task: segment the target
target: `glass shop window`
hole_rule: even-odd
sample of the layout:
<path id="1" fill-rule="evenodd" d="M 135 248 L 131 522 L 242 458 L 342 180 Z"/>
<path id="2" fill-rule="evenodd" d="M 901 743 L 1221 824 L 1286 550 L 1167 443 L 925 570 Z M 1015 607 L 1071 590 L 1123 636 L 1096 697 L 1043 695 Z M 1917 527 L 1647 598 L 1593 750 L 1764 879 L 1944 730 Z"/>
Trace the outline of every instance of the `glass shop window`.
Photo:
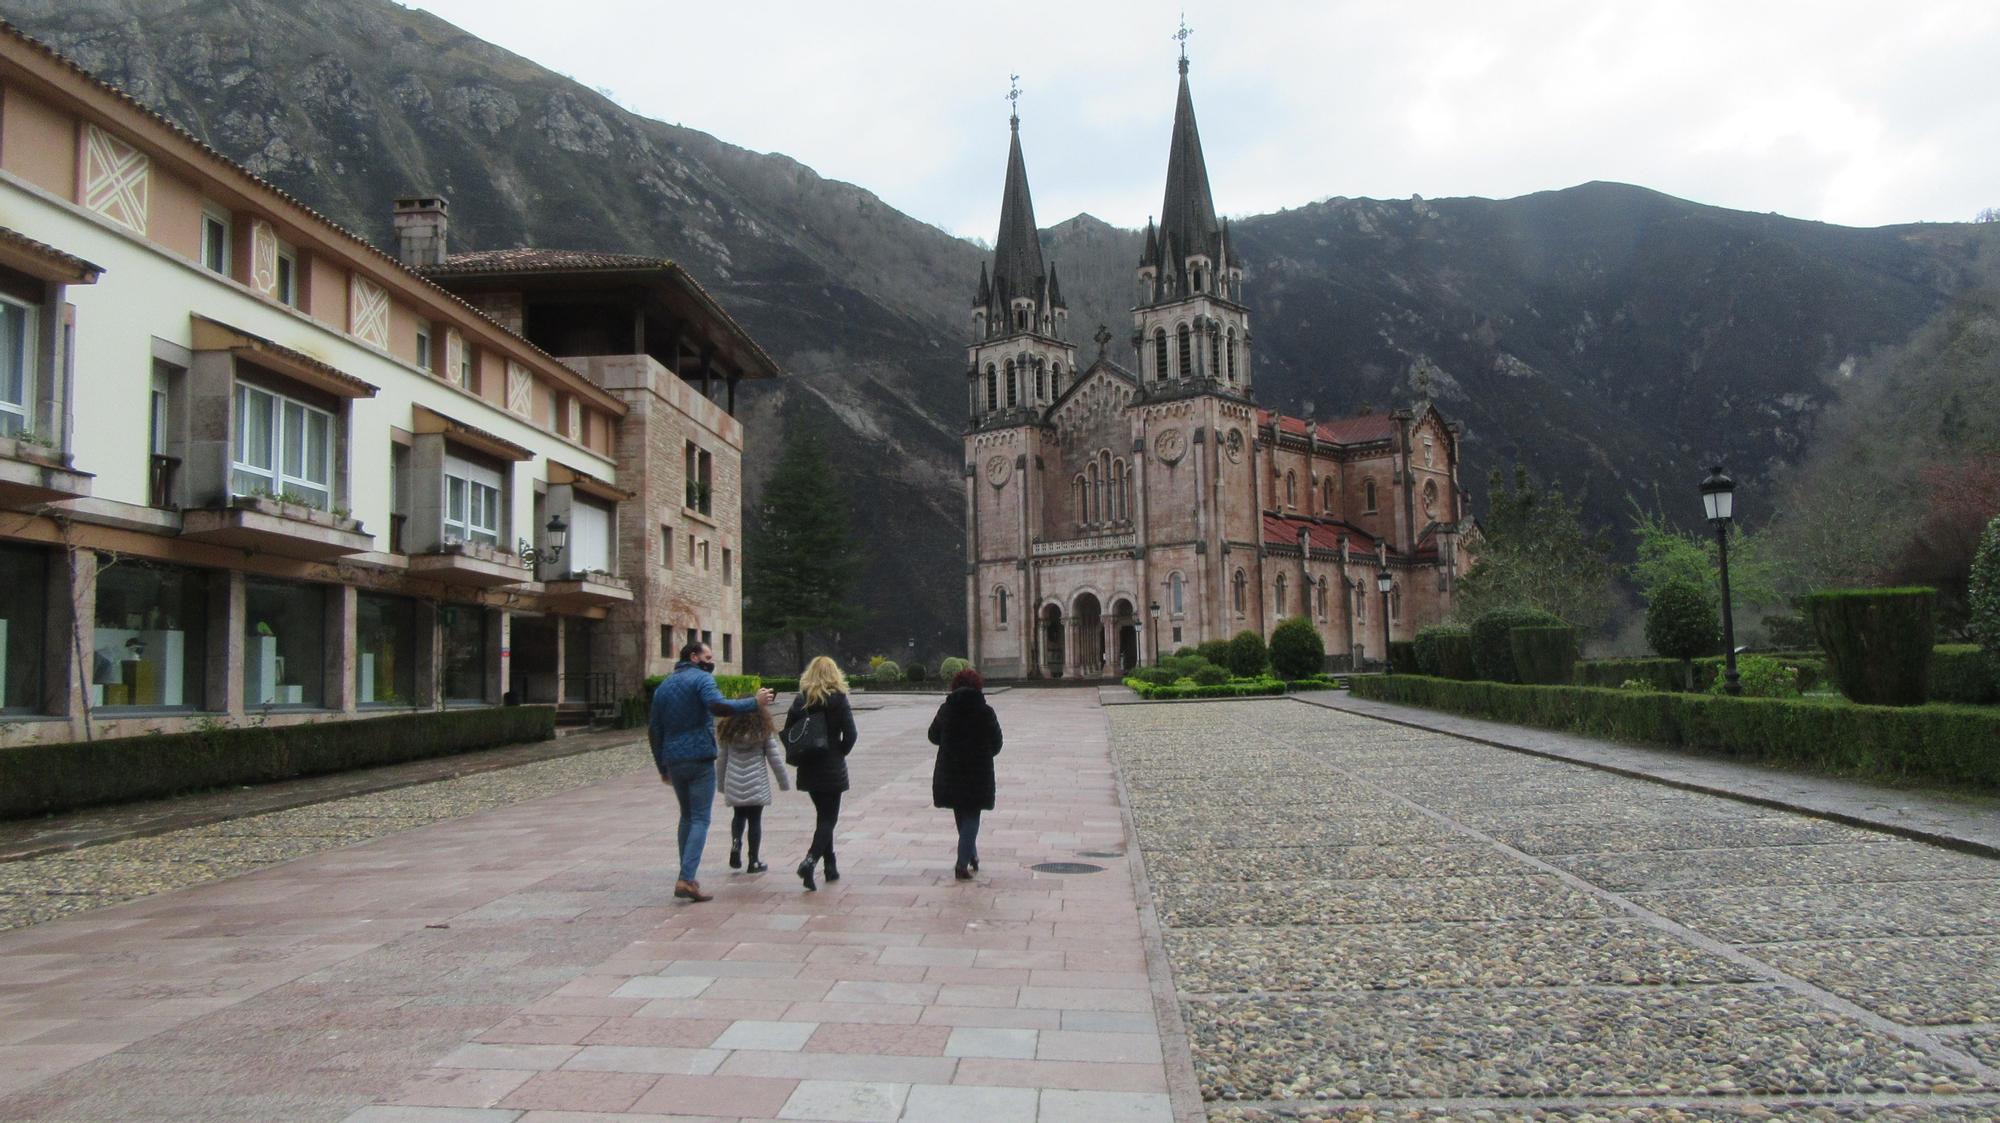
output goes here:
<path id="1" fill-rule="evenodd" d="M 93 707 L 109 709 L 125 707 L 202 709 L 205 705 L 206 635 L 208 574 L 204 571 L 100 554 L 96 582 L 96 610 L 91 642 L 91 699 Z"/>
<path id="2" fill-rule="evenodd" d="M 31 548 L 0 545 L 0 661 L 0 712 L 19 714 L 38 713 L 43 711 L 43 654 L 48 595 L 49 551 Z"/>
<path id="3" fill-rule="evenodd" d="M 488 615 L 484 609 L 473 606 L 449 605 L 440 610 L 443 635 L 444 675 L 444 695 L 448 702 L 485 702 L 487 687 Z"/>
<path id="4" fill-rule="evenodd" d="M 417 650 L 417 603 L 411 599 L 361 593 L 357 600 L 356 687 L 355 696 L 358 706 L 414 706 Z"/>
<path id="5" fill-rule="evenodd" d="M 284 706 L 321 707 L 324 703 L 324 666 L 328 649 L 325 634 L 325 588 L 252 577 L 245 580 L 243 679 L 245 707 Z"/>

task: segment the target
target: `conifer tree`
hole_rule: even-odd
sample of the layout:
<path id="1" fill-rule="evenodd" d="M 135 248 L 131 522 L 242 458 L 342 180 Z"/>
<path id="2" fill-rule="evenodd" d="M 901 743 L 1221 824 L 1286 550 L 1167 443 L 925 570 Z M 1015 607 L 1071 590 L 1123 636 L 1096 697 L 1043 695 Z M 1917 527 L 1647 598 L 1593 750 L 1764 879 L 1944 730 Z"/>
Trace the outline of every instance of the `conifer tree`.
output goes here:
<path id="1" fill-rule="evenodd" d="M 852 602 L 851 593 L 864 561 L 851 534 L 846 491 L 830 465 L 820 434 L 802 426 L 789 425 L 780 455 L 765 486 L 746 545 L 746 622 L 753 644 L 773 638 L 790 638 L 795 653 L 795 674 L 806 666 L 806 638 L 853 629 L 864 616 Z"/>

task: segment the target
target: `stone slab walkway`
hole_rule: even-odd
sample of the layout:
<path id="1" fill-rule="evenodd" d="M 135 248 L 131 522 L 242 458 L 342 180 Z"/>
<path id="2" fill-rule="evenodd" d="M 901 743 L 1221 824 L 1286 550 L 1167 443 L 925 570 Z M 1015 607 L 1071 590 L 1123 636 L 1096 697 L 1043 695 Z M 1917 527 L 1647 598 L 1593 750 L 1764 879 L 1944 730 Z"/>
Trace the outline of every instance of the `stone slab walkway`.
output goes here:
<path id="1" fill-rule="evenodd" d="M 1727 796 L 1890 832 L 2000 858 L 2000 797 L 1922 789 L 1894 787 L 1782 769 L 1698 754 L 1620 743 L 1356 698 L 1342 690 L 1294 695 L 1299 701 L 1477 741 L 1482 743 L 1667 783 L 1684 789 Z"/>
<path id="2" fill-rule="evenodd" d="M 988 817 L 977 881 L 954 881 L 950 815 L 929 808 L 930 747 L 922 738 L 936 700 L 887 698 L 864 714 L 838 847 L 844 879 L 810 895 L 785 871 L 804 850 L 810 805 L 788 794 L 766 816 L 767 875 L 729 874 L 725 827 L 712 837 L 702 878 L 718 899 L 702 906 L 672 901 L 673 801 L 645 763 L 626 776 L 0 935 L 0 1119 L 346 1119 L 360 1123 L 671 1118 L 853 1120 L 1169 1120 L 1168 1075 L 1103 714 L 1093 692 L 1021 691 L 996 700 L 1009 736 L 1000 764 L 1001 808 Z M 1049 875 L 1029 868 L 1045 861 L 1087 862 L 1101 872 Z"/>

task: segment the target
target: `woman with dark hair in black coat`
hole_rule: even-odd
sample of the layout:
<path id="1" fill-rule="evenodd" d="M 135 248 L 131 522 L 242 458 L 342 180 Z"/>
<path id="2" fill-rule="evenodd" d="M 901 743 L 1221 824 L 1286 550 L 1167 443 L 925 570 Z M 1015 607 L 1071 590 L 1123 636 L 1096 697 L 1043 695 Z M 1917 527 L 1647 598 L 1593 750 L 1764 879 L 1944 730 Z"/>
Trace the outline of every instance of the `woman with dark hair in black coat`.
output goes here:
<path id="1" fill-rule="evenodd" d="M 969 668 L 957 673 L 951 683 L 951 692 L 938 711 L 928 732 L 929 740 L 939 746 L 933 777 L 933 806 L 952 809 L 959 837 L 955 878 L 968 880 L 979 866 L 976 844 L 981 812 L 994 809 L 996 789 L 994 759 L 1002 748 L 1002 732 L 995 712 L 983 697 L 983 681 L 978 672 Z"/>

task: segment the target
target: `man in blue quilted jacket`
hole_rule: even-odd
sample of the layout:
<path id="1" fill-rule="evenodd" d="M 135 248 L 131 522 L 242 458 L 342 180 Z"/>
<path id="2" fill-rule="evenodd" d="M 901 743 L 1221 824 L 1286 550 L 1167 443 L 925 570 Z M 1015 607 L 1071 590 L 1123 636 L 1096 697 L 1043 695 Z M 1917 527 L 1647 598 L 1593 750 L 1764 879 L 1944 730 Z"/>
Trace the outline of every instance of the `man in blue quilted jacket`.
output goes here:
<path id="1" fill-rule="evenodd" d="M 714 717 L 753 712 L 760 704 L 768 706 L 775 696 L 770 689 L 759 690 L 754 698 L 726 700 L 714 680 L 714 656 L 707 644 L 691 642 L 682 647 L 673 674 L 663 680 L 652 698 L 648 739 L 663 782 L 673 786 L 680 812 L 678 831 L 680 866 L 674 896 L 696 902 L 713 899 L 702 892 L 697 875 L 708 829 L 715 790 L 715 761 L 718 754 L 713 725 Z"/>

